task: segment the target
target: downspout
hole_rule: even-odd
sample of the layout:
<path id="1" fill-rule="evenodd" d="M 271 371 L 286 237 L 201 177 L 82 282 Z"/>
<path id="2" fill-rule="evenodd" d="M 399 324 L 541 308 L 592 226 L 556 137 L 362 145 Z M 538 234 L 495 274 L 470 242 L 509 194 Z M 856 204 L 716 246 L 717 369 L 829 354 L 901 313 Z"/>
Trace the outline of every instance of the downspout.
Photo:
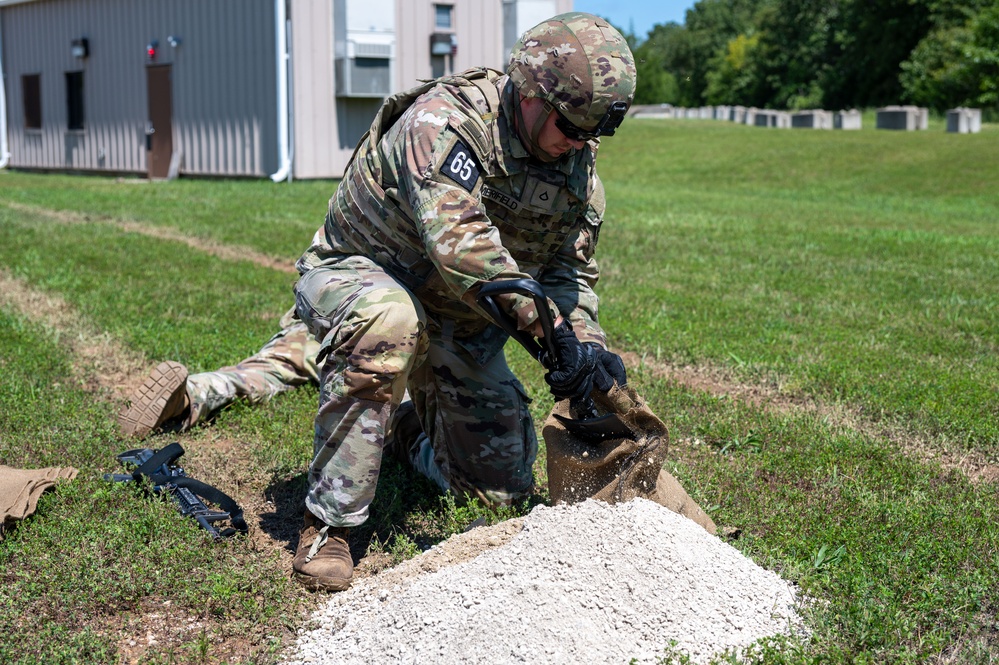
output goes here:
<path id="1" fill-rule="evenodd" d="M 278 143 L 279 170 L 270 176 L 273 182 L 290 179 L 291 169 L 289 125 L 288 65 L 289 57 L 288 52 L 286 0 L 275 0 L 277 79 Z"/>
<path id="2" fill-rule="evenodd" d="M 5 82 L 2 57 L 3 50 L 2 43 L 2 21 L 0 21 L 0 169 L 5 168 L 8 163 L 10 155 L 8 151 L 8 135 L 6 107 Z M 0 11 L 0 16 L 2 16 L 2 11 Z"/>

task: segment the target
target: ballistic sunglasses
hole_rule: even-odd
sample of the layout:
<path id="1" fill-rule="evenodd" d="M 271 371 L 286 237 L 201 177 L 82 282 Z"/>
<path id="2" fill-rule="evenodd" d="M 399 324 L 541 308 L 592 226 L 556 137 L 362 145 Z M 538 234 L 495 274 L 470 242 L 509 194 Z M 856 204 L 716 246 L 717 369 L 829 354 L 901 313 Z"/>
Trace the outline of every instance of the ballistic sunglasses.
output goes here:
<path id="1" fill-rule="evenodd" d="M 576 126 L 566 118 L 555 108 L 556 114 L 555 126 L 570 140 L 577 141 L 588 141 L 604 135 L 608 136 L 613 135 L 623 121 L 628 109 L 627 103 L 620 101 L 615 101 L 610 106 L 595 129 L 590 131 L 584 130 Z"/>

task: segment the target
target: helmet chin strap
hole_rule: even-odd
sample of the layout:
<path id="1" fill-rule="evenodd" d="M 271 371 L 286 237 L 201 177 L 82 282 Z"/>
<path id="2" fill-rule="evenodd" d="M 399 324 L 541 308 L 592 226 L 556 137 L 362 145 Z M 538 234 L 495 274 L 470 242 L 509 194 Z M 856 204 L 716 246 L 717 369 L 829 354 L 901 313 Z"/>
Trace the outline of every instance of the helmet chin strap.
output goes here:
<path id="1" fill-rule="evenodd" d="M 538 114 L 529 130 L 526 127 L 526 121 L 523 114 L 522 105 L 524 100 L 522 99 L 520 104 L 516 104 L 516 118 L 518 126 L 518 135 L 527 143 L 528 151 L 537 159 L 543 162 L 555 162 L 559 157 L 553 157 L 540 148 L 539 141 L 540 135 L 544 125 L 550 115 L 554 110 L 554 106 L 546 99 L 542 112 Z"/>

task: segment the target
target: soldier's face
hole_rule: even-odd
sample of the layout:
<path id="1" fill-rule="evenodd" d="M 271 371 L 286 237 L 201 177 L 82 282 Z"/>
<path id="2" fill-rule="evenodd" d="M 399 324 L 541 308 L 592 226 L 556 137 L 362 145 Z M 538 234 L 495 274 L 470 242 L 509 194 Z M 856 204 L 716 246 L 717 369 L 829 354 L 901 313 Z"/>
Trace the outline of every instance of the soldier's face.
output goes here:
<path id="1" fill-rule="evenodd" d="M 538 140 L 539 147 L 552 157 L 559 157 L 567 152 L 571 149 L 582 149 L 586 142 L 579 140 L 572 140 L 566 137 L 558 128 L 555 123 L 557 116 L 556 112 L 551 112 L 541 130 Z"/>
<path id="2" fill-rule="evenodd" d="M 544 152 L 544 155 L 535 155 L 540 158 L 556 159 L 572 149 L 581 149 L 586 142 L 568 139 L 558 128 L 555 123 L 557 116 L 556 112 L 550 112 L 537 136 L 537 148 Z M 530 128 L 535 126 L 545 112 L 544 108 L 545 102 L 538 98 L 522 98 L 522 115 L 526 128 L 525 134 L 530 134 Z"/>

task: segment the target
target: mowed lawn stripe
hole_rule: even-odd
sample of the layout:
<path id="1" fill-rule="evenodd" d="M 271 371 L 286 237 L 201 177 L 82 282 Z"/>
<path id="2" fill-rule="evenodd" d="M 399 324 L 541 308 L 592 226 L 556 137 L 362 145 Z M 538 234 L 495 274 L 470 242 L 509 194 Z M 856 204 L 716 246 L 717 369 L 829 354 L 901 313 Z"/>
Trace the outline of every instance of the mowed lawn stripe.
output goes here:
<path id="1" fill-rule="evenodd" d="M 323 224 L 329 199 L 337 184 L 330 181 L 297 181 L 291 185 L 261 180 L 182 179 L 168 182 L 150 182 L 144 179 L 26 173 L 0 171 L 0 186 L 5 201 L 55 210 L 172 228 L 192 237 L 203 238 L 223 245 L 248 247 L 266 255 L 293 263 L 309 244 L 315 231 Z"/>
<path id="2" fill-rule="evenodd" d="M 172 358 L 189 364 L 194 370 L 220 367 L 251 354 L 275 332 L 277 320 L 291 304 L 294 276 L 245 262 L 224 261 L 175 242 L 126 232 L 102 223 L 39 224 L 37 218 L 0 207 L 0 263 L 11 275 L 45 292 L 54 292 L 86 314 L 93 324 L 152 360 Z"/>
<path id="3" fill-rule="evenodd" d="M 136 221 L 118 220 L 104 216 L 82 215 L 65 211 L 60 211 L 12 202 L 5 202 L 8 207 L 26 216 L 38 219 L 39 223 L 54 222 L 70 224 L 100 222 L 112 225 L 126 232 L 137 233 L 151 237 L 185 244 L 189 247 L 218 258 L 230 261 L 246 260 L 259 266 L 273 269 L 283 272 L 297 274 L 293 264 L 284 260 L 271 257 L 246 247 L 224 245 L 212 240 L 192 236 L 170 227 L 152 225 Z"/>
<path id="4" fill-rule="evenodd" d="M 71 375 L 66 378 L 95 393 L 120 398 L 126 397 L 141 382 L 141 378 L 151 369 L 151 364 L 144 356 L 123 345 L 111 335 L 94 327 L 77 309 L 56 294 L 38 291 L 22 280 L 11 277 L 4 269 L 0 268 L 0 305 L 34 327 L 45 331 L 51 344 L 60 348 L 70 359 Z"/>

